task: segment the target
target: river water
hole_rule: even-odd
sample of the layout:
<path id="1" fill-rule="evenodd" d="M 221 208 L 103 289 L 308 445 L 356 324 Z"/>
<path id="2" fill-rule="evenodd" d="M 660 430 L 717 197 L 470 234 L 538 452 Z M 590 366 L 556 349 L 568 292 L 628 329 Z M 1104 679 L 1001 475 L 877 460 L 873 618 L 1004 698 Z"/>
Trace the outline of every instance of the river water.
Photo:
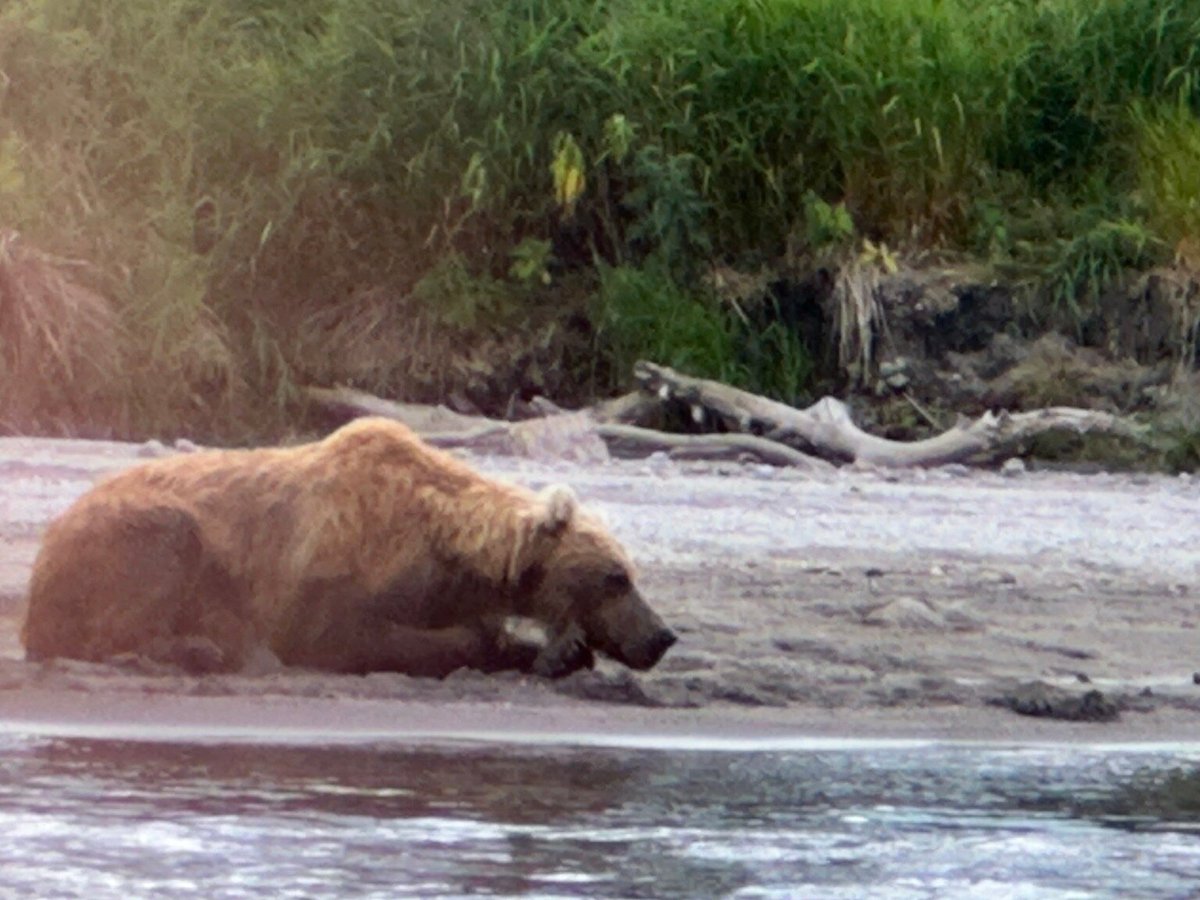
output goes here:
<path id="1" fill-rule="evenodd" d="M 523 896 L 608 897 L 1020 898 L 1193 897 L 1200 888 L 1200 746 L 994 746 L 901 742 L 800 742 L 751 748 L 737 743 L 668 749 L 647 746 L 453 745 L 346 747 L 181 744 L 41 737 L 0 733 L 0 897 L 171 898 Z"/>

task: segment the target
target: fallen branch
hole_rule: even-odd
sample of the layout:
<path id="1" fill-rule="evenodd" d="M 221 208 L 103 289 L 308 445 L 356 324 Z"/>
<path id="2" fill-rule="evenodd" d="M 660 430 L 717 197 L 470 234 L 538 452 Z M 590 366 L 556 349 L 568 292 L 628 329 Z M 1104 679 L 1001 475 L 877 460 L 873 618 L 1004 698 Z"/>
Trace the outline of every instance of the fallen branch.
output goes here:
<path id="1" fill-rule="evenodd" d="M 815 470 L 829 466 L 823 460 L 889 467 L 922 467 L 988 459 L 1037 435 L 1056 430 L 1109 433 L 1141 441 L 1144 430 L 1109 413 L 1068 407 L 1055 407 L 1020 413 L 988 412 L 974 421 L 962 420 L 940 435 L 912 442 L 895 441 L 866 433 L 853 422 L 848 406 L 829 396 L 803 410 L 714 381 L 690 377 L 649 362 L 638 362 L 634 374 L 642 391 L 579 412 L 563 412 L 552 404 L 539 404 L 543 418 L 512 422 L 460 414 L 446 408 L 393 402 L 350 388 L 307 388 L 309 400 L 345 416 L 380 415 L 403 421 L 435 446 L 509 455 L 601 461 L 612 455 L 638 458 L 660 451 L 676 459 L 739 460 Z M 727 433 L 694 435 L 669 433 L 628 424 L 671 402 L 686 405 L 694 420 L 717 419 Z"/>
<path id="2" fill-rule="evenodd" d="M 309 401 L 338 417 L 348 419 L 365 416 L 376 415 L 400 421 L 419 433 L 442 432 L 452 433 L 473 430 L 488 424 L 505 426 L 509 423 L 483 417 L 464 415 L 441 405 L 412 404 L 388 400 L 354 388 L 341 386 L 334 388 L 308 387 L 303 391 Z"/>
<path id="3" fill-rule="evenodd" d="M 939 436 L 912 442 L 893 441 L 863 432 L 852 420 L 847 405 L 828 396 L 806 409 L 799 409 L 714 381 L 689 377 L 649 362 L 638 362 L 634 374 L 641 388 L 664 402 L 677 401 L 687 405 L 696 420 L 712 415 L 728 429 L 759 435 L 829 459 L 888 467 L 933 466 L 994 456 L 999 452 L 1046 431 L 1065 430 L 1081 433 L 1100 432 L 1142 439 L 1143 430 L 1109 413 L 1068 407 L 1056 407 L 1021 413 L 987 413 L 973 422 L 961 421 Z"/>
<path id="4" fill-rule="evenodd" d="M 468 448 L 477 452 L 545 458 L 573 459 L 579 461 L 603 461 L 609 458 L 606 446 L 596 432 L 594 425 L 584 413 L 565 413 L 516 422 L 460 414 L 445 407 L 395 402 L 358 390 L 344 387 L 332 388 L 309 387 L 304 390 L 309 401 L 343 419 L 365 416 L 380 416 L 404 422 L 430 444 L 444 448 Z"/>
<path id="5" fill-rule="evenodd" d="M 595 426 L 596 432 L 605 442 L 613 456 L 638 458 L 662 451 L 673 459 L 728 460 L 755 462 L 776 466 L 802 468 L 809 471 L 830 470 L 830 464 L 779 442 L 752 435 L 740 434 L 714 434 L 698 435 L 676 434 L 631 426 L 602 424 Z"/>
<path id="6" fill-rule="evenodd" d="M 643 458 L 659 451 L 674 459 L 733 460 L 816 470 L 829 468 L 829 464 L 778 442 L 747 434 L 683 435 L 618 423 L 622 418 L 643 416 L 649 398 L 632 394 L 581 412 L 555 412 L 556 407 L 545 407 L 545 418 L 513 422 L 459 414 L 444 407 L 393 402 L 352 388 L 307 388 L 305 392 L 310 401 L 344 419 L 373 414 L 404 422 L 429 443 L 444 448 L 467 448 L 477 452 L 545 458 L 562 458 L 599 462 L 611 455 L 624 458 Z M 604 420 L 596 422 L 598 407 Z"/>

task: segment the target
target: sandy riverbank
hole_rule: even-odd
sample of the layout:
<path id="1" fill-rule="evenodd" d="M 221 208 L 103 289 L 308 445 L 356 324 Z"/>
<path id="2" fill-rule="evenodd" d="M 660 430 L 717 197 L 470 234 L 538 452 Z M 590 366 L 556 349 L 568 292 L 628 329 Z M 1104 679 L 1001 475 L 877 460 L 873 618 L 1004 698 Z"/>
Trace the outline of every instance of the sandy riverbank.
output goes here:
<path id="1" fill-rule="evenodd" d="M 682 637 L 657 670 L 636 676 L 610 663 L 553 684 L 522 677 L 459 673 L 440 683 L 384 674 L 360 678 L 291 671 L 261 676 L 194 677 L 71 663 L 27 664 L 17 641 L 29 568 L 43 526 L 102 474 L 139 461 L 136 444 L 0 439 L 0 728 L 41 732 L 251 740 L 387 740 L 436 737 L 607 740 L 777 741 L 801 736 L 1019 740 L 1200 740 L 1199 637 L 1196 632 L 1200 481 L 1190 478 L 1029 473 L 1010 478 L 956 469 L 898 473 L 840 472 L 818 477 L 757 467 L 694 465 L 655 460 L 584 467 L 501 458 L 473 459 L 483 470 L 534 485 L 564 480 L 604 515 L 640 565 L 645 593 Z M 1105 724 L 1064 722 L 1022 716 L 988 703 L 1028 680 L 1040 680 L 1077 692 L 1099 689 L 1123 711 Z"/>

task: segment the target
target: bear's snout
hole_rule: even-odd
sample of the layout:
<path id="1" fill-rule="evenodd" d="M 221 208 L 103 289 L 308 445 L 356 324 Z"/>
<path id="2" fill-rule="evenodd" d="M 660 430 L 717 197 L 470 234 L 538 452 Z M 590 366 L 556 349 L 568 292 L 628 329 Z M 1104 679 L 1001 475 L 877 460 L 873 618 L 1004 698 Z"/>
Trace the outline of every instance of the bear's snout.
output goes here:
<path id="1" fill-rule="evenodd" d="M 668 650 L 677 642 L 678 638 L 676 634 L 668 628 L 664 628 L 657 633 L 652 640 L 652 645 L 655 659 L 653 659 L 656 664 Z"/>
<path id="2" fill-rule="evenodd" d="M 650 636 L 636 653 L 630 654 L 627 663 L 631 668 L 639 670 L 648 670 L 657 664 L 665 654 L 678 640 L 677 635 L 668 628 L 663 627 Z"/>

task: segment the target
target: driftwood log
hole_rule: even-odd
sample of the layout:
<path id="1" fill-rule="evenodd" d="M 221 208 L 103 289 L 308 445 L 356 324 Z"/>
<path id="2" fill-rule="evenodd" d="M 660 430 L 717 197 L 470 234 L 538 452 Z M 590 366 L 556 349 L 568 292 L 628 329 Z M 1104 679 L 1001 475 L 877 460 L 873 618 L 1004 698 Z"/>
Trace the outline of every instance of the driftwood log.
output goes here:
<path id="1" fill-rule="evenodd" d="M 514 422 L 460 414 L 444 407 L 393 402 L 352 388 L 309 388 L 305 389 L 308 400 L 342 418 L 376 414 L 404 422 L 430 444 L 444 448 L 467 448 L 486 453 L 594 461 L 610 457 L 643 458 L 660 451 L 678 459 L 734 460 L 813 469 L 829 468 L 828 464 L 787 445 L 750 434 L 723 434 L 701 435 L 675 434 L 624 423 L 629 419 L 638 420 L 644 413 L 645 399 L 632 394 L 583 411 L 565 412 L 552 405 L 542 405 L 545 417 Z"/>
<path id="2" fill-rule="evenodd" d="M 940 435 L 912 442 L 890 440 L 866 433 L 853 422 L 847 405 L 829 396 L 803 410 L 714 381 L 690 377 L 649 362 L 638 362 L 634 372 L 640 390 L 581 411 L 565 412 L 546 400 L 534 406 L 543 417 L 514 422 L 460 414 L 444 407 L 392 402 L 352 388 L 307 388 L 309 401 L 341 418 L 378 414 L 405 422 L 435 446 L 535 457 L 598 461 L 614 456 L 638 459 L 659 451 L 677 459 L 736 460 L 816 470 L 829 468 L 830 461 L 887 467 L 915 467 L 990 460 L 1034 436 L 1048 431 L 1101 432 L 1142 440 L 1142 429 L 1112 414 L 1065 406 L 1020 413 L 990 412 L 973 421 L 962 420 Z M 664 407 L 681 403 L 697 422 L 715 422 L 724 432 L 705 434 L 676 434 L 632 424 L 662 417 Z"/>
<path id="3" fill-rule="evenodd" d="M 769 439 L 836 461 L 888 467 L 932 466 L 991 458 L 1039 434 L 1058 430 L 1107 433 L 1140 440 L 1143 430 L 1121 418 L 1105 412 L 1068 407 L 1054 407 L 1019 413 L 988 412 L 973 421 L 961 420 L 948 430 L 928 439 L 906 442 L 885 439 L 862 431 L 852 420 L 848 407 L 838 400 L 827 396 L 806 409 L 799 409 L 714 381 L 683 376 L 672 369 L 642 361 L 635 365 L 635 377 L 643 391 L 654 394 L 664 401 L 684 402 L 697 419 L 707 414 L 729 429 L 763 435 Z"/>

